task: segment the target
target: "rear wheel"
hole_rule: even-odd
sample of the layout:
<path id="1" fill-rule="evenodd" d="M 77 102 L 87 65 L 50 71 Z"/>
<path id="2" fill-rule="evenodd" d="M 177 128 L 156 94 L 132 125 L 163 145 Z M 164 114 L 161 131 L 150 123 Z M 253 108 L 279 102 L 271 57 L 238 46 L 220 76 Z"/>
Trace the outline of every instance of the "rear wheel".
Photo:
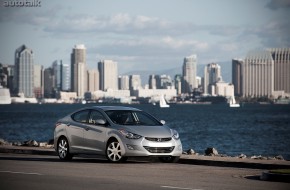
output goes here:
<path id="1" fill-rule="evenodd" d="M 106 155 L 107 159 L 111 162 L 122 162 L 127 160 L 127 157 L 123 157 L 121 153 L 121 147 L 120 143 L 116 140 L 113 140 L 109 142 L 106 149 Z"/>
<path id="2" fill-rule="evenodd" d="M 159 157 L 159 159 L 161 162 L 168 163 L 174 163 L 178 162 L 178 161 L 180 157 L 178 156 L 169 156 L 165 157 Z"/>
<path id="3" fill-rule="evenodd" d="M 57 146 L 57 151 L 58 155 L 61 160 L 71 160 L 73 156 L 70 154 L 69 149 L 69 144 L 67 139 L 63 137 L 59 139 Z"/>

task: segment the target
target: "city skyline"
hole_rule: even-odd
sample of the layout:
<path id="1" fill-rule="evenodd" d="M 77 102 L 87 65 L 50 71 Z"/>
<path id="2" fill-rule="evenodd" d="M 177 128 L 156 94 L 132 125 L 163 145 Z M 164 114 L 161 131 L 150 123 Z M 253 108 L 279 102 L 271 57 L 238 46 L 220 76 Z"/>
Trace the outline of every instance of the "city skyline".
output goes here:
<path id="1" fill-rule="evenodd" d="M 34 62 L 48 68 L 54 60 L 63 60 L 63 64 L 70 64 L 71 47 L 75 44 L 85 44 L 87 48 L 87 69 L 95 68 L 99 60 L 111 59 L 119 63 L 119 74 L 123 74 L 137 68 L 141 70 L 172 68 L 180 67 L 182 60 L 186 55 L 198 54 L 198 64 L 204 65 L 214 62 L 226 61 L 230 63 L 233 58 L 244 58 L 249 50 L 290 46 L 289 33 L 289 1 L 237 1 L 233 2 L 225 0 L 217 2 L 213 1 L 154 1 L 138 2 L 127 0 L 121 2 L 109 1 L 86 1 L 86 3 L 75 1 L 41 1 L 41 7 L 4 7 L 1 0 L 0 22 L 1 40 L 0 49 L 0 62 L 4 64 L 14 64 L 13 55 L 16 47 L 23 43 L 34 50 L 35 55 Z M 238 6 L 239 11 L 235 11 Z"/>

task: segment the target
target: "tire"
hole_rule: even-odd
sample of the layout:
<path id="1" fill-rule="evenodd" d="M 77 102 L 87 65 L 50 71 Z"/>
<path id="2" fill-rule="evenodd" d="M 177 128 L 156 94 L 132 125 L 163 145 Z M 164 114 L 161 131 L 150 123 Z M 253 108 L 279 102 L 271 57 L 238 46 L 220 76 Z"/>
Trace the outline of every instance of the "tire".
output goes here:
<path id="1" fill-rule="evenodd" d="M 178 156 L 169 156 L 165 157 L 159 157 L 159 159 L 161 162 L 168 163 L 174 163 L 178 162 L 178 161 L 180 157 Z"/>
<path id="2" fill-rule="evenodd" d="M 70 153 L 69 148 L 69 144 L 67 139 L 63 137 L 61 138 L 60 138 L 57 144 L 57 153 L 60 159 L 63 160 L 71 160 L 73 156 Z"/>
<path id="3" fill-rule="evenodd" d="M 120 143 L 116 140 L 114 140 L 110 141 L 107 145 L 106 151 L 106 155 L 107 159 L 111 162 L 120 163 L 118 162 L 123 162 L 127 160 L 127 157 L 123 157 L 121 153 L 121 147 Z"/>

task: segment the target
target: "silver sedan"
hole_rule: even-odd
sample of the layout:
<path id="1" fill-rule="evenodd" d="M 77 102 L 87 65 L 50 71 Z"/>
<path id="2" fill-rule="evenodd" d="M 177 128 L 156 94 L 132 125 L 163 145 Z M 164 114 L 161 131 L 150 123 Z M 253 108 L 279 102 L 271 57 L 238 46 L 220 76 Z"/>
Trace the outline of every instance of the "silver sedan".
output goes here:
<path id="1" fill-rule="evenodd" d="M 56 124 L 54 134 L 55 149 L 60 159 L 65 160 L 71 160 L 75 154 L 96 154 L 106 156 L 109 161 L 114 162 L 120 162 L 124 161 L 131 156 L 155 156 L 164 162 L 177 162 L 182 153 L 182 145 L 177 131 L 169 128 L 162 119 L 161 122 L 151 115 L 141 110 L 132 107 L 114 106 L 93 106 L 95 107 L 86 108 L 79 110 L 59 120 Z"/>

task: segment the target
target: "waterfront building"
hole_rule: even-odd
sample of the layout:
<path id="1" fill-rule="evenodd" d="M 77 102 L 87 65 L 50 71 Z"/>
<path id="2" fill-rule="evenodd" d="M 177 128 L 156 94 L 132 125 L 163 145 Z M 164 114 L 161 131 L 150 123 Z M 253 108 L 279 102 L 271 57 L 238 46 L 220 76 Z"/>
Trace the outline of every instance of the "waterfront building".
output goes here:
<path id="1" fill-rule="evenodd" d="M 77 93 L 78 98 L 83 98 L 84 96 L 84 94 L 87 90 L 87 79 L 86 60 L 86 49 L 84 45 L 82 44 L 80 45 L 75 45 L 71 54 L 71 91 Z"/>
<path id="2" fill-rule="evenodd" d="M 129 80 L 129 84 L 130 90 L 135 90 L 139 88 L 141 88 L 142 84 L 141 83 L 141 76 L 139 75 L 130 75 Z"/>
<path id="3" fill-rule="evenodd" d="M 26 46 L 22 44 L 15 52 L 15 65 L 16 73 L 15 78 L 16 92 L 17 94 L 21 93 L 22 94 L 23 93 L 25 97 L 30 97 L 28 98 L 34 97 L 34 55 L 33 51 Z"/>
<path id="4" fill-rule="evenodd" d="M 155 75 L 149 75 L 149 80 L 148 85 L 149 83 L 149 89 L 156 89 L 157 87 L 157 76 Z"/>
<path id="5" fill-rule="evenodd" d="M 97 70 L 88 70 L 87 73 L 88 71 L 87 77 L 88 75 L 88 91 L 91 92 L 98 90 L 99 90 L 99 71 Z"/>
<path id="6" fill-rule="evenodd" d="M 213 94 L 211 95 L 220 96 L 221 96 L 229 98 L 233 95 L 234 91 L 234 85 L 223 81 L 222 80 L 218 80 L 220 81 L 217 81 L 213 87 L 213 91 L 212 89 Z"/>
<path id="7" fill-rule="evenodd" d="M 182 75 L 178 74 L 179 75 L 175 75 L 174 79 L 175 85 L 174 84 L 176 91 L 177 89 L 177 94 L 180 95 L 181 95 L 182 90 L 181 92 L 182 86 Z"/>
<path id="8" fill-rule="evenodd" d="M 35 66 L 34 64 L 34 93 L 36 98 L 42 98 L 44 94 L 44 88 L 43 90 L 44 82 L 44 73 L 43 66 L 41 65 L 36 64 Z"/>
<path id="9" fill-rule="evenodd" d="M 273 49 L 269 49 L 266 51 L 270 51 L 272 58 L 274 62 L 274 91 L 283 91 L 286 93 L 290 94 L 290 48 L 271 48 Z"/>
<path id="10" fill-rule="evenodd" d="M 69 91 L 70 89 L 70 69 L 69 64 L 66 64 L 62 63 L 61 66 L 61 74 L 62 72 L 61 81 L 61 90 L 64 91 Z"/>
<path id="11" fill-rule="evenodd" d="M 103 60 L 98 63 L 99 74 L 100 76 L 100 90 L 106 91 L 108 89 L 118 90 L 118 71 L 117 62 L 116 62 L 112 60 Z"/>
<path id="12" fill-rule="evenodd" d="M 242 68 L 242 87 L 241 92 L 243 97 L 270 97 L 273 95 L 274 91 L 274 61 L 270 52 L 268 51 L 252 51 L 250 52 L 249 52 L 244 61 Z"/>
<path id="13" fill-rule="evenodd" d="M 221 66 L 216 63 L 211 63 L 206 66 L 205 65 L 204 72 L 204 85 L 203 90 L 204 88 L 204 94 L 213 94 L 213 92 L 211 90 L 212 85 L 216 85 L 214 84 L 221 79 Z"/>
<path id="14" fill-rule="evenodd" d="M 232 82 L 234 86 L 234 95 L 237 96 L 241 96 L 242 94 L 242 70 L 243 62 L 245 62 L 241 59 L 232 59 Z"/>
<path id="15" fill-rule="evenodd" d="M 160 85 L 157 85 L 161 87 L 158 89 L 162 88 L 160 89 L 167 89 L 167 88 L 172 86 L 173 84 L 172 85 L 172 80 L 170 76 L 168 75 L 161 75 L 160 78 Z"/>
<path id="16" fill-rule="evenodd" d="M 140 88 L 132 91 L 131 95 L 140 98 L 151 98 L 152 101 L 159 101 L 159 98 L 164 95 L 167 101 L 168 100 L 169 100 L 175 97 L 176 97 L 177 93 L 176 89 L 173 87 L 169 87 L 166 89 L 158 89 Z"/>
<path id="17" fill-rule="evenodd" d="M 192 55 L 184 58 L 183 67 L 183 87 L 182 92 L 185 93 L 189 93 L 193 92 L 194 89 L 198 87 L 196 83 L 197 64 L 197 57 L 196 55 Z"/>
<path id="18" fill-rule="evenodd" d="M 55 77 L 53 70 L 53 68 L 49 67 L 44 70 L 44 97 L 47 98 L 56 98 L 56 94 L 55 89 L 56 87 L 55 80 L 56 82 Z"/>
<path id="19" fill-rule="evenodd" d="M 119 89 L 122 90 L 129 90 L 129 76 L 127 75 L 123 75 L 125 76 L 119 76 L 119 80 L 118 78 L 119 84 Z"/>
<path id="20" fill-rule="evenodd" d="M 53 83 L 55 83 L 55 87 L 57 91 L 60 91 L 62 86 L 62 60 L 58 61 L 59 60 L 55 60 L 52 64 L 53 73 L 55 77 L 54 78 L 55 82 Z"/>

